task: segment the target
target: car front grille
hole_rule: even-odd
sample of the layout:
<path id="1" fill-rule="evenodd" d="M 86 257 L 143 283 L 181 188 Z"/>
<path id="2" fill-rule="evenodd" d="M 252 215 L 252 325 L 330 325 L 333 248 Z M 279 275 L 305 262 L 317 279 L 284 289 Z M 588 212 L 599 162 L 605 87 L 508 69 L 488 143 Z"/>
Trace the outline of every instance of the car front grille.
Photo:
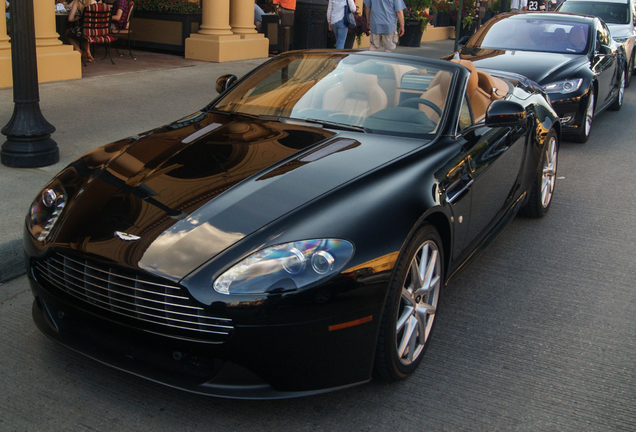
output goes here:
<path id="1" fill-rule="evenodd" d="M 144 330 L 175 337 L 220 343 L 228 339 L 233 329 L 231 319 L 211 316 L 209 312 L 187 296 L 179 286 L 163 279 L 133 272 L 126 272 L 116 267 L 108 266 L 81 258 L 71 257 L 57 253 L 42 261 L 35 261 L 33 270 L 36 279 L 52 289 L 62 291 L 101 310 L 132 318 Z"/>

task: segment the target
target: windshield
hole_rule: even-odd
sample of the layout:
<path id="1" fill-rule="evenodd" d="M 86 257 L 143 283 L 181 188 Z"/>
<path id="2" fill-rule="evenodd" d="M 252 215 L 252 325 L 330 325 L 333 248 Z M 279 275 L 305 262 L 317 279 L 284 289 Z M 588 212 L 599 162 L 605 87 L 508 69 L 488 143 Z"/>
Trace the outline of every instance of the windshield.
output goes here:
<path id="1" fill-rule="evenodd" d="M 630 24 L 630 17 L 628 4 L 597 2 L 588 2 L 572 1 L 568 0 L 561 5 L 558 11 L 572 13 L 595 16 L 600 18 L 608 24 Z"/>
<path id="2" fill-rule="evenodd" d="M 408 60 L 347 53 L 295 53 L 277 57 L 233 88 L 212 108 L 219 111 L 254 116 L 262 116 L 309 121 L 329 126 L 341 125 L 363 129 L 367 132 L 399 135 L 426 134 L 436 133 L 447 104 L 448 94 L 455 68 L 445 66 L 443 62 Z"/>
<path id="3" fill-rule="evenodd" d="M 539 18 L 524 17 L 524 18 L 503 19 L 495 23 L 477 40 L 478 48 L 484 48 L 529 51 L 538 51 L 560 53 L 580 53 L 587 52 L 589 28 L 587 24 L 553 20 L 547 20 Z"/>

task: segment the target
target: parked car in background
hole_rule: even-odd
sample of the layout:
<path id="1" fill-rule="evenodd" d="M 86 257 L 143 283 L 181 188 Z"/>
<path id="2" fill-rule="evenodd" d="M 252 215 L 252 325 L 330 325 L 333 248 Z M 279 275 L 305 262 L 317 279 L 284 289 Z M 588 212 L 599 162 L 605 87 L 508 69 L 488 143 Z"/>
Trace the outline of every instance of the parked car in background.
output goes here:
<path id="1" fill-rule="evenodd" d="M 34 299 L 33 316 L 39 329 L 54 340 L 103 363 L 164 384 L 194 392 L 232 398 L 280 398 L 324 392 L 369 381 L 374 372 L 388 380 L 403 380 L 418 368 L 430 340 L 442 290 L 519 212 L 538 219 L 548 213 L 556 181 L 560 124 L 542 89 L 522 76 L 479 72 L 470 62 L 452 62 L 393 54 L 326 50 L 289 52 L 274 58 L 239 80 L 231 74 L 216 81 L 221 95 L 207 107 L 169 125 L 112 143 L 82 156 L 56 175 L 35 198 L 25 221 L 24 243 Z"/>
<path id="2" fill-rule="evenodd" d="M 561 119 L 564 138 L 579 142 L 586 142 L 590 135 L 594 116 L 606 109 L 618 110 L 622 107 L 626 77 L 626 60 L 623 48 L 611 38 L 609 27 L 598 17 L 559 13 L 528 12 L 500 14 L 490 20 L 476 32 L 458 52 L 447 57 L 473 61 L 477 67 L 514 72 L 525 76 L 541 85 Z"/>
<path id="3" fill-rule="evenodd" d="M 628 66 L 626 80 L 626 88 L 630 85 L 635 65 L 636 47 L 636 32 L 634 26 L 634 17 L 636 14 L 636 2 L 633 0 L 567 0 L 558 7 L 557 12 L 563 12 L 590 15 L 601 18 L 609 28 L 613 39 L 620 44 L 622 44 L 626 54 Z"/>

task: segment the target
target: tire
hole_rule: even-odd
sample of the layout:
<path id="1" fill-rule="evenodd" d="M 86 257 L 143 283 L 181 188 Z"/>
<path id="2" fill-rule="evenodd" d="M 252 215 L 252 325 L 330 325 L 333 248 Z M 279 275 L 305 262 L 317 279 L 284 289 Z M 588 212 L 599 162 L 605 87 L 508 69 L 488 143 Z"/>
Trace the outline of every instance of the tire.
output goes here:
<path id="1" fill-rule="evenodd" d="M 633 77 L 634 63 L 635 59 L 636 51 L 634 51 L 631 56 L 627 70 L 627 74 L 626 79 L 625 88 L 627 88 L 631 85 L 632 75 Z"/>
<path id="2" fill-rule="evenodd" d="M 539 169 L 531 189 L 527 203 L 522 208 L 520 213 L 524 216 L 534 218 L 541 218 L 548 212 L 552 199 L 556 182 L 558 155 L 559 144 L 556 133 L 552 128 L 546 137 L 541 154 Z"/>
<path id="3" fill-rule="evenodd" d="M 441 239 L 436 229 L 427 223 L 417 230 L 399 258 L 389 286 L 389 290 L 382 318 L 381 327 L 376 351 L 375 370 L 382 379 L 389 381 L 398 381 L 406 378 L 416 369 L 423 357 L 432 333 L 441 288 L 443 281 L 443 252 Z"/>
<path id="4" fill-rule="evenodd" d="M 594 87 L 591 85 L 588 92 L 588 101 L 586 106 L 585 115 L 579 134 L 573 137 L 573 141 L 581 143 L 584 143 L 588 141 L 591 131 L 594 114 L 594 106 L 595 98 Z"/>
<path id="5" fill-rule="evenodd" d="M 617 95 L 613 103 L 609 106 L 609 110 L 616 111 L 620 110 L 622 106 L 624 98 L 624 94 L 626 86 L 626 80 L 627 68 L 625 67 L 622 71 Z"/>

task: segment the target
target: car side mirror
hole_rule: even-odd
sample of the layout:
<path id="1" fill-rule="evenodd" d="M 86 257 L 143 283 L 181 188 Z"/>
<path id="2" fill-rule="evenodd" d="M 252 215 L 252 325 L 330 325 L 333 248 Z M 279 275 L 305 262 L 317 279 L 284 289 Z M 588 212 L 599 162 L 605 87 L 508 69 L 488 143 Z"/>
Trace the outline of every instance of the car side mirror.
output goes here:
<path id="1" fill-rule="evenodd" d="M 235 75 L 230 74 L 226 74 L 219 77 L 216 82 L 216 91 L 220 94 L 224 92 L 234 85 L 235 81 L 236 83 L 238 79 Z"/>
<path id="2" fill-rule="evenodd" d="M 501 100 L 496 100 L 491 103 L 487 111 L 485 121 L 486 126 L 511 126 L 522 125 L 526 123 L 526 112 L 523 106 L 516 102 Z"/>

